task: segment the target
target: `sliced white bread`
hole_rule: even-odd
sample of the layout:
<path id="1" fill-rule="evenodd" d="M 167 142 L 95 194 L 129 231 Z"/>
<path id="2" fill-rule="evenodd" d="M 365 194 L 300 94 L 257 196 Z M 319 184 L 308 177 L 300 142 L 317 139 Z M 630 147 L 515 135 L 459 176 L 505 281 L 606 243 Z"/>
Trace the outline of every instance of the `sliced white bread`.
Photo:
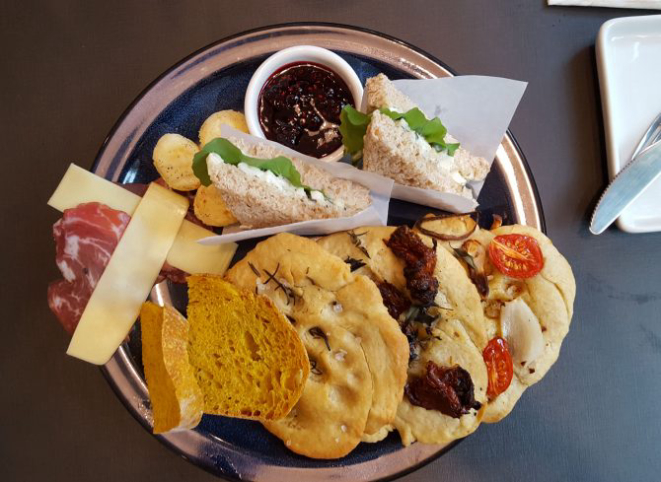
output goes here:
<path id="1" fill-rule="evenodd" d="M 485 179 L 490 167 L 484 158 L 474 156 L 461 147 L 451 157 L 444 152 L 438 152 L 421 137 L 409 129 L 404 120 L 395 121 L 375 109 L 385 108 L 404 113 L 416 106 L 409 98 L 397 90 L 385 75 L 380 74 L 366 81 L 366 110 L 374 113 L 364 138 L 363 157 L 363 166 L 365 170 L 381 174 L 393 179 L 399 184 L 458 194 L 469 198 L 473 197 L 472 191 L 465 185 L 469 181 L 479 181 Z M 457 142 L 447 134 L 445 142 Z"/>
<path id="2" fill-rule="evenodd" d="M 286 180 L 267 173 L 227 164 L 217 157 L 210 155 L 207 159 L 208 172 L 213 183 L 220 192 L 228 208 L 244 228 L 254 228 L 274 226 L 315 219 L 323 219 L 355 215 L 366 208 L 372 203 L 368 188 L 348 180 L 336 178 L 326 171 L 311 165 L 293 156 L 292 162 L 301 175 L 301 183 L 324 192 L 328 200 L 320 196 L 318 200 L 310 199 L 302 189 L 296 189 Z M 257 158 L 272 158 L 284 154 L 271 146 L 249 144 L 238 138 L 227 138 L 246 155 Z"/>

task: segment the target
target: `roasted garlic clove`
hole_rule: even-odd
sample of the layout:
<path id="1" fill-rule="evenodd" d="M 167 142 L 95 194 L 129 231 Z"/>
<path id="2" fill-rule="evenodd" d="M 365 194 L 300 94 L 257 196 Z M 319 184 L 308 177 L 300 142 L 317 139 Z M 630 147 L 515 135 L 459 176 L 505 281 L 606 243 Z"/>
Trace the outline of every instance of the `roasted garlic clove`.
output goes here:
<path id="1" fill-rule="evenodd" d="M 543 352 L 544 346 L 544 339 L 538 318 L 523 299 L 518 298 L 513 301 L 507 303 L 502 307 L 500 320 L 501 324 L 502 337 L 507 341 L 512 355 L 515 371 L 523 382 L 529 376 L 531 367 Z"/>

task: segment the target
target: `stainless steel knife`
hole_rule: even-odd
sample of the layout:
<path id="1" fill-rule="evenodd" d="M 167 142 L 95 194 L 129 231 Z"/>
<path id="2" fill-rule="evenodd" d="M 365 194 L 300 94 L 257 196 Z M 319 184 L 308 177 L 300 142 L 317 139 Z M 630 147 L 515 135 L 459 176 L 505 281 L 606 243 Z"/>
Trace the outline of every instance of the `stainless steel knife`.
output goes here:
<path id="1" fill-rule="evenodd" d="M 594 211 L 589 230 L 596 235 L 601 234 L 611 224 L 616 220 L 626 207 L 630 205 L 644 190 L 658 178 L 661 173 L 661 140 L 657 140 L 649 146 L 643 149 L 620 171 L 607 188 L 600 199 Z"/>

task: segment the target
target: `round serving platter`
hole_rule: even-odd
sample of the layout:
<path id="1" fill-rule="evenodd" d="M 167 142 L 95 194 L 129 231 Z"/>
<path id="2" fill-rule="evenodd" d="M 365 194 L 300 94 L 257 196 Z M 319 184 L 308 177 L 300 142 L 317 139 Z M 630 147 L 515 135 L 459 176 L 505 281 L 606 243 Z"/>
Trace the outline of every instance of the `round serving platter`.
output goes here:
<path id="1" fill-rule="evenodd" d="M 93 172 L 119 183 L 149 182 L 159 177 L 152 164 L 151 154 L 158 139 L 165 133 L 175 132 L 196 140 L 199 127 L 211 113 L 224 109 L 242 110 L 244 93 L 253 72 L 267 56 L 286 47 L 305 44 L 316 45 L 336 51 L 353 67 L 362 81 L 382 71 L 392 79 L 407 78 L 435 78 L 455 75 L 448 67 L 432 56 L 400 40 L 369 30 L 330 24 L 288 24 L 254 30 L 219 41 L 193 54 L 170 69 L 148 87 L 125 112 L 106 139 L 95 161 Z M 446 446 L 415 444 L 405 448 L 395 432 L 377 444 L 362 443 L 350 454 L 342 459 L 329 461 L 309 459 L 290 452 L 280 440 L 270 434 L 257 422 L 205 415 L 200 425 L 194 430 L 156 436 L 160 440 L 182 456 L 208 471 L 228 479 L 258 481 L 302 480 L 309 481 L 368 481 L 392 479 L 414 470 L 449 450 L 454 444 Z M 524 157 L 509 131 L 503 139 L 479 199 L 482 218 L 488 221 L 493 213 L 503 216 L 506 223 L 521 223 L 545 230 L 543 214 L 534 182 Z M 151 413 L 141 360 L 140 327 L 138 322 L 130 335 L 130 341 L 122 345 L 102 370 L 117 395 L 143 427 L 151 432 Z M 433 209 L 392 199 L 389 224 L 410 224 Z M 151 298 L 160 303 L 168 302 L 185 312 L 186 287 L 164 282 L 154 287 Z M 241 242 L 234 261 L 239 259 L 255 245 L 256 241 Z"/>

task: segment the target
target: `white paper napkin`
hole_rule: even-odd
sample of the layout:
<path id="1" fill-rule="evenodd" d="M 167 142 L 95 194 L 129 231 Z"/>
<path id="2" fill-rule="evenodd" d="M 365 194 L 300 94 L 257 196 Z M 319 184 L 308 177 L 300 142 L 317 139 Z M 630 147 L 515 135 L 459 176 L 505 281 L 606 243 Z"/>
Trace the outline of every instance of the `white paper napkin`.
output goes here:
<path id="1" fill-rule="evenodd" d="M 574 6 L 597 7 L 624 8 L 641 9 L 661 9 L 661 0 L 548 0 L 548 5 L 565 6 Z"/>

